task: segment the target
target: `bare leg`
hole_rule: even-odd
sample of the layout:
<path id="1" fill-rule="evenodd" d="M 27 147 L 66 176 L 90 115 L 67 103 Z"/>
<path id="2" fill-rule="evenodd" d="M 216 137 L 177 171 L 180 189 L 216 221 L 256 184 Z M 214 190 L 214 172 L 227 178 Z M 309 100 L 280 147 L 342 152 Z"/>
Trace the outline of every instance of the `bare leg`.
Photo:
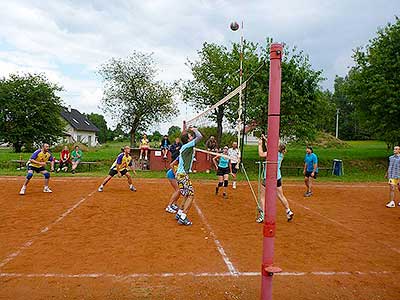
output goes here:
<path id="1" fill-rule="evenodd" d="M 104 180 L 102 184 L 103 187 L 105 185 L 111 180 L 112 176 L 108 175 Z"/>
<path id="2" fill-rule="evenodd" d="M 307 192 L 310 192 L 310 190 L 309 177 L 305 177 L 304 180 L 305 184 L 307 188 Z"/>
<path id="3" fill-rule="evenodd" d="M 225 174 L 223 177 L 224 182 L 226 180 L 227 182 L 229 178 L 229 174 Z M 226 187 L 224 183 L 224 195 L 227 195 L 227 185 Z"/>
<path id="4" fill-rule="evenodd" d="M 47 187 L 49 182 L 49 178 L 44 177 L 44 186 L 46 186 Z M 44 175 L 49 172 L 47 171 L 42 171 L 40 172 L 43 176 Z"/>
<path id="5" fill-rule="evenodd" d="M 174 193 L 171 195 L 170 200 L 168 204 L 168 206 L 171 206 L 172 204 L 176 204 L 176 203 L 180 196 L 180 191 L 177 183 L 175 179 L 169 179 L 169 181 L 171 185 L 174 189 Z"/>
<path id="6" fill-rule="evenodd" d="M 26 178 L 23 185 L 24 186 L 26 187 L 30 181 L 31 180 Z M 34 171 L 30 170 L 27 172 L 33 174 L 33 172 Z"/>
<path id="7" fill-rule="evenodd" d="M 395 186 L 392 184 L 390 184 L 390 190 L 389 197 L 390 201 L 394 201 Z"/>
<path id="8" fill-rule="evenodd" d="M 132 178 L 130 174 L 129 173 L 128 171 L 125 175 L 127 178 L 128 183 L 131 187 L 132 183 Z"/>
<path id="9" fill-rule="evenodd" d="M 193 202 L 194 198 L 193 194 L 192 196 L 187 197 L 185 202 L 184 203 L 183 207 L 183 211 L 186 215 L 187 214 Z"/>
<path id="10" fill-rule="evenodd" d="M 277 194 L 278 198 L 282 204 L 284 206 L 286 210 L 290 210 L 289 204 L 288 201 L 284 195 L 283 192 L 282 186 L 278 187 L 277 188 Z"/>

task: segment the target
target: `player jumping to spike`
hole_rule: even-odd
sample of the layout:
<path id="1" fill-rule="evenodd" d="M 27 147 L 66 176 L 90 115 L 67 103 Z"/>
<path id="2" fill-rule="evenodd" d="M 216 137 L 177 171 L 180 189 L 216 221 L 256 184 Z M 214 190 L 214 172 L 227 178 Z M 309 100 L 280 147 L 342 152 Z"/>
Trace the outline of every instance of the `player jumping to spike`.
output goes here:
<path id="1" fill-rule="evenodd" d="M 179 161 L 178 168 L 176 173 L 176 177 L 177 181 L 180 191 L 181 195 L 184 197 L 182 202 L 181 207 L 176 215 L 176 220 L 177 218 L 179 224 L 184 225 L 192 225 L 192 222 L 187 218 L 187 214 L 190 208 L 194 198 L 194 190 L 190 179 L 188 174 L 193 162 L 193 157 L 194 147 L 203 137 L 201 133 L 194 127 L 190 127 L 189 130 L 193 131 L 194 135 L 190 132 L 183 133 L 181 139 L 183 145 L 180 151 Z M 186 124 L 184 123 L 183 131 L 185 131 Z"/>

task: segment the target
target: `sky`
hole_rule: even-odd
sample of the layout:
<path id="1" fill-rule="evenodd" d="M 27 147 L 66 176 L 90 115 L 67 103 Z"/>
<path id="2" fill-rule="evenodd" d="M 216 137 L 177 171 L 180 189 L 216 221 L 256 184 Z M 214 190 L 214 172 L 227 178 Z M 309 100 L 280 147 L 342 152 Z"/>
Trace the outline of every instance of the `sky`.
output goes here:
<path id="1" fill-rule="evenodd" d="M 99 66 L 113 57 L 127 57 L 134 50 L 153 54 L 158 68 L 158 79 L 167 82 L 190 79 L 191 73 L 185 62 L 195 59 L 204 42 L 212 42 L 230 47 L 232 43 L 240 41 L 240 33 L 231 31 L 228 24 L 235 20 L 244 24 L 243 33 L 246 40 L 263 43 L 266 37 L 271 37 L 277 42 L 283 42 L 290 46 L 296 46 L 309 56 L 313 69 L 322 70 L 326 79 L 322 84 L 322 88 L 333 90 L 333 82 L 336 75 L 345 76 L 353 63 L 352 56 L 354 48 L 367 45 L 378 29 L 395 20 L 395 16 L 400 14 L 400 0 L 388 0 L 384 2 L 373 0 L 288 0 L 274 1 L 250 0 L 246 1 L 158 0 L 139 1 L 135 0 L 56 0 L 29 1 L 25 0 L 0 0 L 0 77 L 15 73 L 43 73 L 53 82 L 60 84 L 65 90 L 60 93 L 63 103 L 86 113 L 94 112 L 104 114 L 111 127 L 115 125 L 107 113 L 101 110 L 100 105 L 103 92 L 103 84 L 97 72 Z M 194 115 L 191 108 L 176 99 L 180 114 L 170 122 L 155 125 L 150 131 L 158 130 L 165 134 L 171 125 L 181 125 L 182 120 Z"/>

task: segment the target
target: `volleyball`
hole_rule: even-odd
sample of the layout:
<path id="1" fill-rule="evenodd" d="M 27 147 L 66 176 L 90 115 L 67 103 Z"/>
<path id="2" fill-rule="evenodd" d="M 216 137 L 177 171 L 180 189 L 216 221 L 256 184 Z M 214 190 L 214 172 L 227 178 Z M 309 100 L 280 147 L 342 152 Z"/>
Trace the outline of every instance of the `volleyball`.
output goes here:
<path id="1" fill-rule="evenodd" d="M 235 21 L 233 22 L 231 22 L 230 27 L 232 31 L 237 31 L 239 28 L 239 24 Z"/>

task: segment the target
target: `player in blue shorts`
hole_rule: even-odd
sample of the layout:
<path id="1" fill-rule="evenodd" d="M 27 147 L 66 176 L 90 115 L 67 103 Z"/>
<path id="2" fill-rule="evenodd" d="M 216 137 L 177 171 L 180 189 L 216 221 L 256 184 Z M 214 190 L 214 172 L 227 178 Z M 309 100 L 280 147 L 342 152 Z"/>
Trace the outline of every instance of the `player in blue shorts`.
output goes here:
<path id="1" fill-rule="evenodd" d="M 108 175 L 104 180 L 102 184 L 99 186 L 98 190 L 99 192 L 103 192 L 104 187 L 114 176 L 118 174 L 118 177 L 125 176 L 127 177 L 129 188 L 132 191 L 136 191 L 136 189 L 133 185 L 132 182 L 132 178 L 129 172 L 129 169 L 133 171 L 135 175 L 136 174 L 132 158 L 130 154 L 131 149 L 130 146 L 126 146 L 123 148 L 123 152 L 119 154 L 117 158 L 111 167 Z"/>
<path id="2" fill-rule="evenodd" d="M 179 156 L 170 164 L 170 168 L 167 172 L 166 175 L 170 183 L 174 190 L 173 194 L 171 195 L 170 200 L 167 207 L 165 209 L 166 212 L 173 213 L 177 213 L 179 207 L 177 206 L 177 202 L 180 196 L 180 190 L 177 183 L 175 176 L 176 171 L 179 160 Z"/>
<path id="3" fill-rule="evenodd" d="M 26 191 L 26 188 L 30 180 L 33 176 L 34 172 L 43 174 L 44 178 L 44 185 L 43 192 L 48 193 L 52 192 L 48 185 L 50 176 L 50 174 L 45 168 L 47 161 L 51 161 L 51 171 L 54 171 L 54 162 L 55 162 L 54 158 L 49 150 L 49 144 L 44 143 L 41 149 L 36 150 L 32 155 L 29 161 L 28 168 L 28 172 L 24 183 L 19 193 L 20 195 L 24 195 Z"/>

